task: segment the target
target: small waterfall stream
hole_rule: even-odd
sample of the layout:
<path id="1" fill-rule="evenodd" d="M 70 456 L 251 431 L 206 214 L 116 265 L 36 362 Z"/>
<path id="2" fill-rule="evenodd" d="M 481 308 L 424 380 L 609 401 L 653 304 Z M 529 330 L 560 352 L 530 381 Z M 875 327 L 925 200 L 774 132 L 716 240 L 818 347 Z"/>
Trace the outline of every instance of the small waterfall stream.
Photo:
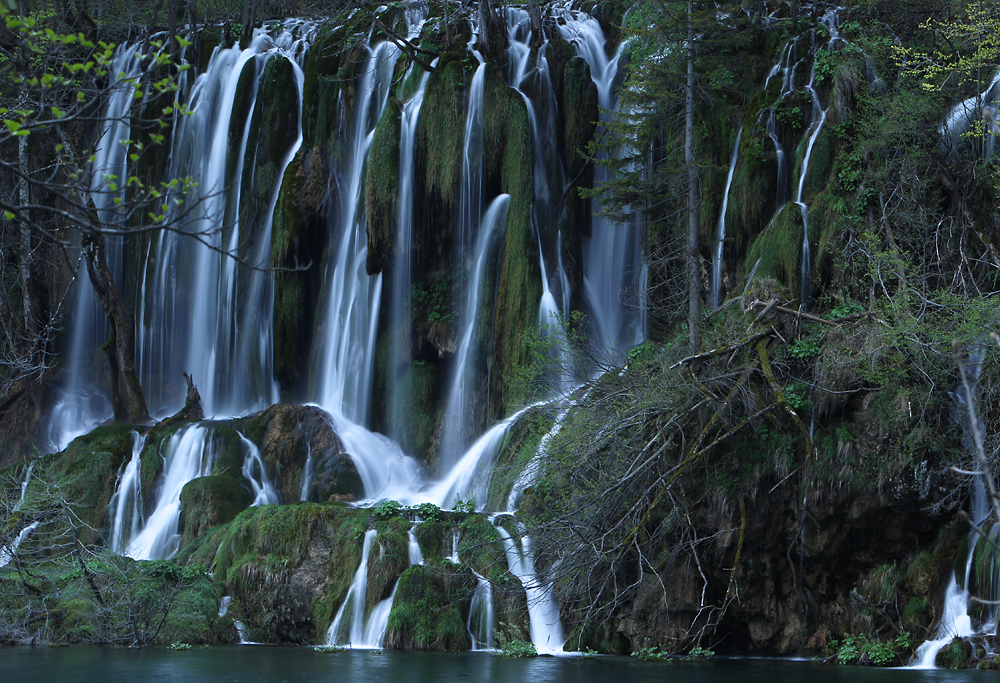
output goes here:
<path id="1" fill-rule="evenodd" d="M 531 640 L 539 654 L 561 654 L 565 642 L 558 607 L 552 595 L 551 585 L 538 578 L 534 565 L 534 557 L 528 536 L 524 534 L 523 526 L 518 523 L 519 531 L 522 535 L 520 544 L 516 543 L 512 536 L 499 522 L 502 518 L 498 517 L 494 519 L 495 527 L 503 540 L 506 555 L 510 570 L 521 582 L 526 592 L 528 609 Z"/>
<path id="2" fill-rule="evenodd" d="M 116 490 L 109 504 L 109 516 L 111 523 L 109 545 L 114 552 L 122 554 L 127 552 L 129 541 L 136 536 L 143 525 L 143 505 L 141 495 L 141 454 L 147 438 L 133 431 L 133 445 L 131 457 L 119 474 Z"/>
<path id="3" fill-rule="evenodd" d="M 641 230 L 638 224 L 617 224 L 603 217 L 595 206 L 591 237 L 585 241 L 583 254 L 584 276 L 584 292 L 594 327 L 595 343 L 606 358 L 619 359 L 626 349 L 642 341 L 645 333 L 640 324 L 642 318 L 642 294 L 639 289 L 643 267 L 641 247 Z M 614 86 L 622 50 L 621 44 L 613 57 L 609 58 L 605 51 L 607 42 L 602 28 L 596 19 L 585 13 L 554 7 L 561 36 L 576 47 L 578 55 L 587 62 L 598 93 L 602 127 L 607 125 L 607 113 L 617 108 Z M 596 187 L 608 179 L 606 166 L 596 164 L 594 181 Z"/>
<path id="4" fill-rule="evenodd" d="M 254 497 L 251 507 L 263 505 L 273 505 L 281 503 L 280 496 L 269 479 L 259 448 L 242 434 L 237 434 L 246 451 L 246 454 L 242 468 L 242 473 L 251 486 Z"/>
<path id="5" fill-rule="evenodd" d="M 378 533 L 373 529 L 369 529 L 365 534 L 360 562 L 346 596 L 327 632 L 327 644 L 348 646 L 355 649 L 373 649 L 381 647 L 384 637 L 389 613 L 395 592 L 395 587 L 391 596 L 374 606 L 366 621 L 365 614 L 365 607 L 367 592 L 368 564 L 371 547 Z"/>
<path id="6" fill-rule="evenodd" d="M 966 541 L 967 547 L 964 566 L 956 564 L 951 574 L 944 598 L 943 609 L 934 637 L 921 644 L 915 654 L 911 668 L 926 669 L 936 668 L 936 657 L 955 637 L 966 638 L 981 634 L 995 635 L 997 631 L 997 601 L 1000 596 L 1000 569 L 994 559 L 984 565 L 977 566 L 977 549 L 980 545 L 980 534 L 973 528 Z M 968 394 L 961 384 L 950 394 L 954 402 L 953 418 L 962 427 L 962 444 L 970 454 L 975 452 L 977 435 L 981 444 L 985 436 L 983 424 L 977 423 L 979 434 L 975 434 L 969 415 L 970 410 L 978 415 L 977 392 L 985 351 L 985 347 L 978 347 L 970 354 L 966 371 L 970 381 Z M 972 523 L 979 527 L 984 527 L 991 516 L 991 504 L 982 477 L 976 476 L 973 486 L 970 515 Z M 984 530 L 997 540 L 1000 524 L 994 523 Z M 987 609 L 970 614 L 970 606 L 981 600 Z M 989 592 L 984 595 L 973 595 L 972 584 Z M 985 573 L 986 577 L 977 577 L 977 573 Z"/>
<path id="7" fill-rule="evenodd" d="M 712 309 L 718 308 L 721 302 L 722 274 L 722 264 L 726 231 L 726 216 L 730 191 L 738 157 L 743 128 L 739 128 L 733 147 L 719 216 L 717 223 L 716 238 L 713 253 L 710 290 L 710 305 Z"/>
<path id="8" fill-rule="evenodd" d="M 440 467 L 443 472 L 451 470 L 456 463 L 457 457 L 465 448 L 462 437 L 468 420 L 467 409 L 474 388 L 471 364 L 476 355 L 473 348 L 473 338 L 480 306 L 480 287 L 482 283 L 488 254 L 495 234 L 505 227 L 510 194 L 500 194 L 490 205 L 479 226 L 473 258 L 473 268 L 459 318 L 459 327 L 461 335 L 454 365 L 454 376 L 447 400 L 444 427 L 444 439 Z"/>
<path id="9" fill-rule="evenodd" d="M 180 515 L 180 496 L 185 485 L 192 480 L 210 474 L 215 455 L 211 446 L 211 429 L 203 424 L 196 423 L 180 428 L 166 443 L 162 456 L 164 461 L 163 471 L 158 479 L 155 503 L 152 511 L 139 531 L 129 539 L 126 547 L 123 541 L 119 541 L 119 545 L 126 548 L 123 553 L 134 559 L 160 559 L 169 558 L 177 551 L 180 538 L 178 527 Z M 123 504 L 124 498 L 118 503 Z"/>

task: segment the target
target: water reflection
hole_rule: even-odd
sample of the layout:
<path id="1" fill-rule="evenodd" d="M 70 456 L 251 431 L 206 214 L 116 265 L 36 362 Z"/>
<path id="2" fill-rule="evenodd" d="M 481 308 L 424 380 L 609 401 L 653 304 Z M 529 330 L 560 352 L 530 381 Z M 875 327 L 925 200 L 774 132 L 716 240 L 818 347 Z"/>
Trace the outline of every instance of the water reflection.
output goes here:
<path id="1" fill-rule="evenodd" d="M 0 681 L 57 680 L 66 683 L 132 683 L 136 680 L 148 680 L 160 683 L 198 683 L 205 682 L 274 683 L 341 681 L 372 683 L 443 683 L 464 682 L 485 683 L 523 681 L 534 683 L 606 683 L 610 680 L 626 680 L 632 683 L 675 681 L 679 683 L 745 683 L 750 680 L 771 683 L 799 683 L 807 678 L 810 683 L 944 683 L 995 680 L 992 673 L 971 671 L 877 669 L 767 660 L 725 660 L 706 663 L 645 663 L 622 657 L 569 657 L 517 660 L 481 653 L 352 652 L 318 653 L 309 648 L 223 647 L 175 652 L 160 648 L 140 650 L 116 650 L 89 648 L 6 648 L 0 658 Z"/>

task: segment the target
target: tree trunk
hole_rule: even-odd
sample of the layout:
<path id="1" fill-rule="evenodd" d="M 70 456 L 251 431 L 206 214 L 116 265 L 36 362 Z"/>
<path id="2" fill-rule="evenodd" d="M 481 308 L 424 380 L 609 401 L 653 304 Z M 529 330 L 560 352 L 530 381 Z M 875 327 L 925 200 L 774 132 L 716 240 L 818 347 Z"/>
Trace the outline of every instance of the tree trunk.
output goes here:
<path id="1" fill-rule="evenodd" d="M 694 88 L 695 82 L 694 59 L 695 52 L 694 31 L 693 0 L 687 0 L 687 69 L 684 146 L 688 180 L 688 219 L 687 260 L 689 299 L 689 307 L 688 320 L 690 353 L 696 354 L 700 345 L 700 312 L 701 280 L 698 260 L 699 242 L 699 214 L 698 191 L 699 178 L 694 155 Z"/>
<path id="2" fill-rule="evenodd" d="M 494 8 L 491 0 L 481 0 L 479 4 L 479 39 L 480 49 L 488 60 L 493 55 L 499 62 L 506 45 L 506 33 L 503 18 Z"/>
<path id="3" fill-rule="evenodd" d="M 531 24 L 532 36 L 532 41 L 533 45 L 537 45 L 541 43 L 542 38 L 541 27 L 541 13 L 539 0 L 529 0 L 528 5 Z"/>
<path id="4" fill-rule="evenodd" d="M 32 244 L 31 227 L 27 215 L 22 217 L 20 228 L 20 280 L 22 299 L 23 333 L 21 342 L 23 351 L 21 355 L 24 360 L 22 370 L 29 370 L 36 366 L 39 339 L 35 300 L 35 289 L 32 278 L 34 255 Z M 23 178 L 29 177 L 27 146 L 29 136 L 21 136 L 18 141 L 18 166 Z M 19 184 L 18 199 L 22 207 L 29 206 L 30 200 L 28 182 L 22 179 Z"/>
<path id="5" fill-rule="evenodd" d="M 135 371 L 133 338 L 130 317 L 108 267 L 105 246 L 105 238 L 101 233 L 83 232 L 83 248 L 89 276 L 111 328 L 110 336 L 104 347 L 107 354 L 110 369 L 109 376 L 111 400 L 116 420 L 137 423 L 150 422 L 142 388 Z"/>

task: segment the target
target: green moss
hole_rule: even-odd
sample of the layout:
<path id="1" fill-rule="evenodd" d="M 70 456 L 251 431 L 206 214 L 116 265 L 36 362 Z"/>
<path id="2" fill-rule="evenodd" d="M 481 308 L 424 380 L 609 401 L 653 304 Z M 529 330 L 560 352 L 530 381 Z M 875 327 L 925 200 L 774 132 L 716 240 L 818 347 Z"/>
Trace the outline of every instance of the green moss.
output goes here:
<path id="1" fill-rule="evenodd" d="M 748 239 L 760 231 L 775 201 L 776 191 L 773 179 L 776 174 L 776 168 L 771 168 L 765 162 L 765 141 L 758 136 L 746 134 L 741 139 L 739 158 L 730 189 L 729 202 L 727 209 L 727 253 L 742 254 L 746 248 Z"/>
<path id="2" fill-rule="evenodd" d="M 972 647 L 960 638 L 956 637 L 938 653 L 934 663 L 939 667 L 953 669 L 964 668 L 969 657 L 969 651 Z"/>
<path id="3" fill-rule="evenodd" d="M 426 190 L 436 196 L 438 201 L 449 207 L 458 195 L 458 186 L 462 172 L 462 161 L 464 114 L 464 95 L 465 77 L 462 60 L 449 60 L 441 59 L 437 68 L 428 78 L 417 127 L 417 153 L 425 163 Z"/>
<path id="4" fill-rule="evenodd" d="M 807 199 L 816 196 L 827 184 L 834 154 L 834 135 L 829 126 L 824 126 L 814 143 L 803 189 L 803 196 Z"/>
<path id="5" fill-rule="evenodd" d="M 59 486 L 63 494 L 81 520 L 89 526 L 78 531 L 82 543 L 93 543 L 96 539 L 97 531 L 103 527 L 105 513 L 115 490 L 118 471 L 131 456 L 134 426 L 116 425 L 97 428 L 88 434 L 75 439 L 63 452 L 55 455 L 49 462 L 48 477 Z"/>
<path id="6" fill-rule="evenodd" d="M 308 280 L 306 274 L 292 270 L 278 270 L 273 274 L 274 290 L 273 321 L 274 345 L 273 350 L 275 373 L 283 385 L 289 385 L 298 374 L 304 343 L 302 331 L 310 326 L 302 319 L 308 314 L 306 305 Z M 306 212 L 301 205 L 304 181 L 303 158 L 306 150 L 301 148 L 286 170 L 274 212 L 271 237 L 271 263 L 277 267 L 293 269 L 297 264 L 297 247 L 304 237 Z"/>
<path id="7" fill-rule="evenodd" d="M 501 536 L 494 526 L 482 515 L 468 515 L 462 522 L 460 526 L 459 556 L 464 564 L 481 575 L 488 576 L 500 572 L 506 571 L 506 561 Z"/>
<path id="8" fill-rule="evenodd" d="M 267 112 L 264 121 L 267 132 L 267 148 L 269 161 L 276 167 L 280 166 L 298 135 L 299 123 L 298 94 L 294 69 L 290 61 L 282 56 L 275 55 L 268 59 L 263 74 L 258 101 L 263 100 Z"/>
<path id="9" fill-rule="evenodd" d="M 488 509 L 502 510 L 507 508 L 507 500 L 514 482 L 535 454 L 540 440 L 552 428 L 552 419 L 541 410 L 533 409 L 522 416 L 509 430 L 497 455 L 489 486 Z"/>
<path id="10" fill-rule="evenodd" d="M 264 506 L 245 510 L 226 527 L 216 559 L 215 576 L 226 583 L 227 592 L 242 606 L 240 617 L 268 642 L 298 642 L 323 639 L 335 611 L 345 598 L 354 572 L 360 561 L 361 549 L 368 522 L 368 511 L 339 506 L 301 503 L 296 505 Z"/>
<path id="11" fill-rule="evenodd" d="M 386 263 L 390 262 L 394 245 L 398 206 L 399 166 L 401 111 L 395 102 L 389 102 L 376 128 L 369 152 L 365 192 L 368 238 L 367 273 L 372 274 L 380 272 Z"/>
<path id="12" fill-rule="evenodd" d="M 377 535 L 370 550 L 368 566 L 368 580 L 366 598 L 366 611 L 390 596 L 397 580 L 409 564 L 408 557 L 408 531 L 411 524 L 401 517 L 396 517 L 376 524 Z"/>
<path id="13" fill-rule="evenodd" d="M 311 147 L 318 145 L 332 133 L 336 121 L 335 116 L 340 83 L 337 77 L 343 54 L 342 32 L 338 30 L 323 33 L 312 46 L 306 61 L 304 72 L 302 113 L 303 125 L 304 146 Z"/>
<path id="14" fill-rule="evenodd" d="M 754 241 L 751 245 L 745 262 L 749 270 L 760 258 L 760 264 L 757 271 L 757 277 L 773 277 L 797 295 L 800 290 L 800 277 L 799 266 L 802 248 L 802 223 L 800 208 L 794 204 L 790 203 L 784 206 L 767 227 Z"/>
<path id="15" fill-rule="evenodd" d="M 489 66 L 486 77 L 483 126 L 484 144 L 484 172 L 488 184 L 497 184 L 500 191 L 511 195 L 508 211 L 508 221 L 503 247 L 495 308 L 491 389 L 496 398 L 491 406 L 492 414 L 496 419 L 508 413 L 523 400 L 525 389 L 511 384 L 509 380 L 519 375 L 519 369 L 531 363 L 531 353 L 527 340 L 527 332 L 535 326 L 537 306 L 541 293 L 537 247 L 532 235 L 532 207 L 534 193 L 532 132 L 524 102 L 516 92 L 506 87 L 496 69 Z"/>
<path id="16" fill-rule="evenodd" d="M 195 479 L 186 484 L 181 493 L 181 515 L 179 526 L 182 536 L 182 545 L 190 544 L 200 538 L 212 527 L 229 522 L 253 502 L 251 494 L 238 478 L 228 475 L 212 475 Z"/>
<path id="17" fill-rule="evenodd" d="M 388 623 L 385 646 L 394 649 L 461 651 L 471 647 L 466 621 L 470 601 L 475 585 L 472 573 L 441 560 L 430 560 L 424 565 L 415 565 L 408 568 L 400 578 Z"/>

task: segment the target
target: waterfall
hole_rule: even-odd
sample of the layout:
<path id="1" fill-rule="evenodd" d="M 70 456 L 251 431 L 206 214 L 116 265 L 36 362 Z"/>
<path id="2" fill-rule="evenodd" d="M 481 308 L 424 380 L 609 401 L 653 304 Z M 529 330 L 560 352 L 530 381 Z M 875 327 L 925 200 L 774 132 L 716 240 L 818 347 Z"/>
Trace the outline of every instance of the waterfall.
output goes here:
<path id="1" fill-rule="evenodd" d="M 510 572 L 520 580 L 526 593 L 530 624 L 529 628 L 532 642 L 539 654 L 562 654 L 565 641 L 562 629 L 558 607 L 552 595 L 551 585 L 543 582 L 537 576 L 534 565 L 534 558 L 529 539 L 524 533 L 523 525 L 518 523 L 519 532 L 522 533 L 520 547 L 505 528 L 499 523 L 499 517 L 494 519 L 494 524 L 503 541 Z"/>
<path id="2" fill-rule="evenodd" d="M 719 218 L 717 223 L 715 247 L 713 251 L 713 256 L 711 278 L 710 305 L 712 309 L 718 308 L 721 302 L 721 296 L 724 242 L 726 234 L 726 215 L 730 190 L 737 162 L 742 132 L 742 127 L 738 131 L 731 155 Z"/>
<path id="3" fill-rule="evenodd" d="M 234 620 L 233 624 L 237 632 L 239 640 L 239 644 L 256 644 L 248 639 L 248 630 L 245 624 L 239 620 Z"/>
<path id="4" fill-rule="evenodd" d="M 220 599 L 220 603 L 218 611 L 218 617 L 224 617 L 228 612 L 229 606 L 232 600 L 231 596 L 224 596 Z"/>
<path id="5" fill-rule="evenodd" d="M 27 490 L 35 463 L 35 460 L 30 461 L 26 470 L 24 479 L 21 484 L 20 491 L 20 495 L 18 501 L 13 508 L 13 512 L 18 512 L 22 507 L 27 494 Z"/>
<path id="6" fill-rule="evenodd" d="M 203 424 L 192 424 L 183 427 L 171 436 L 165 448 L 163 471 L 158 479 L 156 499 L 153 510 L 138 533 L 129 540 L 124 554 L 135 559 L 162 559 L 170 557 L 177 551 L 180 538 L 178 531 L 181 492 L 186 484 L 196 478 L 208 475 L 211 471 L 215 456 L 210 443 L 211 429 Z"/>
<path id="7" fill-rule="evenodd" d="M 1000 131 L 997 112 L 1000 107 L 1000 70 L 996 71 L 986 89 L 982 92 L 972 96 L 954 105 L 949 111 L 939 129 L 942 136 L 942 150 L 952 156 L 957 155 L 957 151 L 971 132 L 975 121 L 984 119 L 988 120 L 986 133 L 983 137 L 983 146 L 981 152 L 984 159 L 991 159 L 994 152 L 996 136 Z"/>
<path id="8" fill-rule="evenodd" d="M 328 411 L 360 425 L 367 425 L 382 284 L 382 275 L 370 277 L 365 272 L 368 242 L 365 216 L 357 210 L 362 202 L 363 176 L 375 126 L 381 117 L 388 99 L 394 66 L 400 52 L 392 43 L 383 43 L 369 50 L 355 87 L 354 109 L 346 145 L 344 166 L 335 176 L 342 199 L 333 232 L 334 240 L 325 278 L 326 308 L 316 342 L 320 360 L 318 369 L 319 383 L 317 401 Z"/>
<path id="9" fill-rule="evenodd" d="M 13 559 L 23 541 L 29 537 L 40 525 L 41 521 L 35 521 L 21 529 L 21 530 L 12 542 L 4 546 L 0 546 L 0 568 L 6 567 Z"/>
<path id="10" fill-rule="evenodd" d="M 242 468 L 243 475 L 250 483 L 254 497 L 251 507 L 263 505 L 275 505 L 281 503 L 280 497 L 277 491 L 270 482 L 259 448 L 242 434 L 237 433 L 246 450 L 246 454 Z"/>
<path id="11" fill-rule="evenodd" d="M 453 531 L 452 538 L 452 552 L 447 559 L 456 565 L 461 563 L 459 555 L 459 550 L 460 536 L 457 529 Z"/>
<path id="12" fill-rule="evenodd" d="M 478 387 L 474 385 L 473 361 L 476 357 L 475 352 L 470 356 L 480 303 L 480 291 L 488 255 L 494 236 L 502 226 L 506 226 L 507 212 L 510 195 L 501 193 L 491 204 L 482 220 L 475 246 L 472 274 L 467 287 L 459 318 L 461 337 L 456 357 L 453 380 L 448 396 L 444 425 L 444 444 L 442 448 L 441 471 L 446 472 L 452 469 L 459 454 L 464 447 L 463 438 L 468 421 L 467 408 L 471 399 Z"/>
<path id="13" fill-rule="evenodd" d="M 414 532 L 417 525 L 415 523 L 408 531 L 408 559 L 410 565 L 424 565 L 424 559 L 417 539 Z"/>
<path id="14" fill-rule="evenodd" d="M 549 443 L 559 433 L 570 410 L 570 406 L 565 406 L 558 414 L 552 427 L 540 440 L 536 452 L 526 466 L 518 475 L 508 496 L 507 505 L 507 510 L 511 512 L 516 511 L 523 499 L 524 491 L 533 485 L 541 471 L 542 464 L 546 456 Z"/>
<path id="15" fill-rule="evenodd" d="M 12 560 L 22 542 L 40 525 L 40 521 L 35 521 L 23 528 L 11 543 L 0 547 L 0 568 L 7 566 Z M 27 494 L 27 489 L 31 476 L 35 461 L 31 461 L 26 469 L 25 476 L 20 488 L 20 495 L 18 501 L 13 507 L 13 513 L 18 512 L 22 507 Z"/>
<path id="16" fill-rule="evenodd" d="M 472 643 L 472 651 L 495 651 L 494 631 L 495 615 L 492 596 L 492 587 L 489 581 L 476 572 L 477 586 L 473 594 L 470 606 L 467 627 Z"/>
<path id="17" fill-rule="evenodd" d="M 417 126 L 429 74 L 425 71 L 420 78 L 418 89 L 411 99 L 403 105 L 400 138 L 399 188 L 397 197 L 398 207 L 395 256 L 392 277 L 391 309 L 390 328 L 393 336 L 389 370 L 393 382 L 398 381 L 399 377 L 412 363 L 412 345 L 411 332 L 412 324 L 410 290 L 412 284 L 411 263 L 412 228 L 414 220 L 413 193 L 414 160 Z M 408 431 L 409 416 L 403 413 L 402 408 L 394 402 L 390 409 L 389 420 L 389 433 L 399 443 Z"/>
<path id="18" fill-rule="evenodd" d="M 923 669 L 935 668 L 936 655 L 956 637 L 969 637 L 979 634 L 995 634 L 997 629 L 998 569 L 990 548 L 988 575 L 983 582 L 992 594 L 973 597 L 971 586 L 977 572 L 976 561 L 980 535 L 974 528 L 967 538 L 968 549 L 964 565 L 953 570 L 946 590 L 942 614 L 934 637 L 920 645 L 915 654 L 911 667 Z M 970 410 L 978 415 L 977 387 L 986 348 L 979 345 L 970 355 L 966 369 L 970 381 L 968 394 L 961 384 L 950 394 L 954 402 L 952 417 L 962 427 L 962 443 L 968 453 L 975 454 L 977 435 L 981 443 L 985 435 L 982 423 L 977 424 L 979 435 L 975 434 L 969 415 Z M 991 517 L 991 505 L 982 477 L 977 476 L 973 485 L 971 522 L 980 528 Z M 970 614 L 969 606 L 977 598 L 984 600 L 989 609 L 975 617 Z M 996 541 L 1000 525 L 994 524 L 987 532 Z"/>
<path id="19" fill-rule="evenodd" d="M 93 289 L 81 253 L 76 264 L 75 290 L 68 345 L 65 383 L 48 419 L 47 436 L 48 448 L 53 452 L 61 451 L 76 437 L 86 433 L 113 416 L 112 407 L 105 392 L 92 384 L 85 370 L 88 360 L 106 339 L 108 329 L 105 315 Z M 131 135 L 131 113 L 135 90 L 129 81 L 140 74 L 141 63 L 137 55 L 140 43 L 117 47 L 108 74 L 114 80 L 109 87 L 103 115 L 104 127 L 100 138 L 94 148 L 89 195 L 102 222 L 110 230 L 125 229 L 123 217 L 116 211 L 115 200 L 122 196 L 128 175 L 127 164 L 128 142 Z M 123 235 L 106 235 L 108 266 L 118 287 L 123 285 Z"/>
<path id="20" fill-rule="evenodd" d="M 109 545 L 114 552 L 124 554 L 127 550 L 129 541 L 136 536 L 143 523 L 143 507 L 141 493 L 141 454 L 147 438 L 133 431 L 132 436 L 133 444 L 131 457 L 119 474 L 115 492 L 108 506 L 108 515 L 111 521 Z"/>
<path id="21" fill-rule="evenodd" d="M 309 497 L 312 480 L 314 472 L 314 462 L 311 443 L 306 439 L 307 458 L 303 470 L 300 492 L 300 501 L 308 501 Z"/>
<path id="22" fill-rule="evenodd" d="M 366 532 L 363 544 L 361 560 L 344 601 L 335 616 L 327 632 L 327 645 L 346 645 L 352 648 L 375 649 L 382 646 L 393 599 L 398 585 L 398 581 L 389 598 L 382 601 L 372 608 L 367 620 L 365 618 L 365 606 L 367 595 L 368 560 L 372 543 L 377 535 L 373 528 Z M 346 624 L 342 622 L 346 614 L 349 620 Z"/>
<path id="23" fill-rule="evenodd" d="M 196 191 L 171 216 L 183 223 L 182 231 L 158 234 L 147 246 L 138 311 L 137 362 L 151 412 L 165 415 L 181 406 L 183 395 L 177 383 L 183 370 L 195 377 L 207 414 L 237 414 L 275 402 L 278 397 L 272 377 L 271 321 L 273 304 L 271 273 L 244 267 L 232 257 L 250 236 L 243 232 L 253 227 L 240 224 L 240 193 L 254 110 L 258 105 L 259 84 L 269 59 L 287 59 L 293 72 L 300 110 L 303 76 L 295 57 L 302 58 L 312 27 L 291 21 L 280 35 L 271 36 L 259 29 L 247 49 L 217 47 L 207 67 L 186 93 L 190 116 L 179 116 L 173 132 L 168 178 L 190 177 L 198 183 Z M 248 265 L 266 269 L 269 264 L 271 222 L 284 171 L 301 143 L 300 121 L 298 136 L 275 169 L 274 185 L 261 215 L 255 243 L 244 256 Z M 244 121 L 232 120 L 242 79 L 249 79 L 247 116 Z M 239 131 L 237 146 L 229 144 L 232 131 Z"/>
<path id="24" fill-rule="evenodd" d="M 602 217 L 595 206 L 591 236 L 585 240 L 583 253 L 584 293 L 595 330 L 596 342 L 603 355 L 609 359 L 620 359 L 625 349 L 641 341 L 645 332 L 640 327 L 643 293 L 638 290 L 642 268 L 641 229 L 636 223 L 619 224 Z M 589 15 L 556 7 L 559 30 L 564 39 L 576 46 L 577 52 L 589 65 L 592 79 L 597 89 L 602 127 L 607 125 L 607 112 L 616 111 L 617 105 L 613 89 L 621 53 L 621 46 L 610 60 L 605 52 L 606 39 L 598 21 Z M 598 186 L 608 179 L 606 167 L 598 162 L 595 169 L 594 186 Z"/>

